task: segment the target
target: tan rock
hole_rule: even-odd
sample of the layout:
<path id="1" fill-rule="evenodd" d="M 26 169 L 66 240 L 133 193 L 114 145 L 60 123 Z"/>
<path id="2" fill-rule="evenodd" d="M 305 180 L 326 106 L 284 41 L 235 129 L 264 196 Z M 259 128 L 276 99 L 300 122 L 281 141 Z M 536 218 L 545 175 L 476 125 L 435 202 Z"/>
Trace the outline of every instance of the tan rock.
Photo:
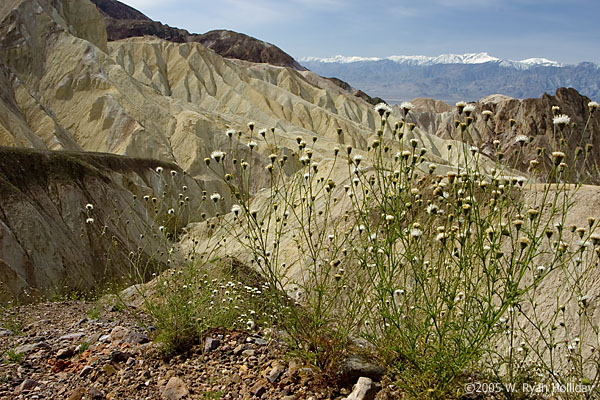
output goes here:
<path id="1" fill-rule="evenodd" d="M 165 386 L 161 391 L 162 397 L 167 400 L 178 400 L 184 398 L 189 395 L 189 391 L 185 383 L 180 378 L 176 377 L 171 377 Z"/>
<path id="2" fill-rule="evenodd" d="M 364 377 L 360 377 L 354 387 L 352 393 L 347 397 L 343 400 L 373 400 L 375 397 L 377 391 L 373 382 L 370 378 Z"/>
<path id="3" fill-rule="evenodd" d="M 85 394 L 86 392 L 84 387 L 79 386 L 69 395 L 68 400 L 81 400 Z"/>

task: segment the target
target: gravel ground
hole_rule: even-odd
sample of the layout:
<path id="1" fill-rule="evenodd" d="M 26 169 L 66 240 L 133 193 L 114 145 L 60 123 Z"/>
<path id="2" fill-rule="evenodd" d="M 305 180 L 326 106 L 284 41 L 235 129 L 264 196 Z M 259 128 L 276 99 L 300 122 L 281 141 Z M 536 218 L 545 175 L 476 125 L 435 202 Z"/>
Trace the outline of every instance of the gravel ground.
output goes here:
<path id="1" fill-rule="evenodd" d="M 153 329 L 143 319 L 116 308 L 83 301 L 65 301 L 23 306 L 3 310 L 0 316 L 0 399 L 136 399 L 250 399 L 254 398 L 288 400 L 299 399 L 342 399 L 351 394 L 352 388 L 331 389 L 316 370 L 305 365 L 298 359 L 289 357 L 283 342 L 272 338 L 265 332 L 251 333 L 229 330 L 217 330 L 209 332 L 206 338 L 187 353 L 165 358 L 152 340 Z M 390 390 L 379 391 L 377 398 L 396 398 Z"/>

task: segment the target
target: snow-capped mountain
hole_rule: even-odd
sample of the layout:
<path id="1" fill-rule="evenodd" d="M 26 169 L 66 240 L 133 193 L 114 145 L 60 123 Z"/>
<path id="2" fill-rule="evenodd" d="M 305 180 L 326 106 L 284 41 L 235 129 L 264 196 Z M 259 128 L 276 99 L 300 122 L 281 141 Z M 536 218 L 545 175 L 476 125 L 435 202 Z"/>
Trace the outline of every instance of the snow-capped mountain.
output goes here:
<path id="1" fill-rule="evenodd" d="M 513 67 L 525 69 L 537 66 L 544 66 L 561 67 L 563 64 L 544 58 L 530 58 L 518 61 L 506 60 L 491 56 L 485 51 L 480 53 L 450 54 L 444 54 L 436 57 L 418 55 L 414 56 L 392 56 L 383 58 L 375 57 L 346 56 L 338 55 L 326 58 L 308 57 L 301 58 L 299 62 L 312 63 L 337 63 L 344 64 L 362 62 L 374 62 L 386 60 L 392 61 L 401 64 L 424 66 L 439 64 L 481 64 L 490 62 L 494 62 L 506 67 Z"/>
<path id="2" fill-rule="evenodd" d="M 596 99 L 600 98 L 600 67 L 592 63 L 582 63 L 575 65 L 566 65 L 544 58 L 529 58 L 516 61 L 502 59 L 483 53 L 447 54 L 433 57 L 420 55 L 414 56 L 366 57 L 353 56 L 349 57 L 339 55 L 327 58 L 306 57 L 299 60 L 302 65 L 323 76 L 340 78 L 354 87 L 393 102 L 408 100 L 418 97 L 431 97 L 448 101 L 476 99 L 494 93 L 500 93 L 515 98 L 538 97 L 546 92 L 553 93 L 559 86 L 573 87 L 586 96 Z"/>

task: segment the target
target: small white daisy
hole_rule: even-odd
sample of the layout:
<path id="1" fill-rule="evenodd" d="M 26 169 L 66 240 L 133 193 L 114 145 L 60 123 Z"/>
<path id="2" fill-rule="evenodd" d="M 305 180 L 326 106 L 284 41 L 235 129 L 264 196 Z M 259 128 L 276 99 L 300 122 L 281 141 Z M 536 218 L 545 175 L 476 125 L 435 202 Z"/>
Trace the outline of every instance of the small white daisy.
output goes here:
<path id="1" fill-rule="evenodd" d="M 546 267 L 541 265 L 537 267 L 536 270 L 537 275 L 543 275 L 546 270 Z"/>
<path id="2" fill-rule="evenodd" d="M 440 241 L 445 241 L 447 237 L 447 234 L 444 232 L 439 232 L 436 236 L 435 240 Z"/>
<path id="3" fill-rule="evenodd" d="M 564 128 L 569 122 L 570 124 L 570 117 L 564 114 L 561 114 L 554 117 L 553 118 L 553 124 L 558 126 L 560 128 Z"/>
<path id="4" fill-rule="evenodd" d="M 439 207 L 435 204 L 432 203 L 427 206 L 426 211 L 429 214 L 434 215 L 438 214 L 439 210 Z"/>
<path id="5" fill-rule="evenodd" d="M 515 137 L 515 143 L 520 145 L 524 145 L 529 140 L 528 136 L 524 135 L 519 135 Z"/>
<path id="6" fill-rule="evenodd" d="M 413 103 L 409 102 L 402 102 L 400 106 L 400 107 L 404 112 L 406 114 L 410 111 L 414 109 L 414 107 Z"/>
<path id="7" fill-rule="evenodd" d="M 380 116 L 382 116 L 386 113 L 390 113 L 392 112 L 392 108 L 387 104 L 382 102 L 383 103 L 378 103 L 374 108 L 375 111 L 379 113 Z"/>
<path id="8" fill-rule="evenodd" d="M 225 157 L 225 153 L 222 151 L 218 150 L 211 152 L 211 158 L 213 158 L 216 162 L 220 162 Z"/>
<path id="9" fill-rule="evenodd" d="M 475 111 L 476 108 L 474 104 L 468 104 L 464 106 L 463 111 L 468 114 L 469 114 Z"/>
<path id="10" fill-rule="evenodd" d="M 231 138 L 236 134 L 236 130 L 232 129 L 228 129 L 226 132 L 226 136 L 230 138 Z"/>
<path id="11" fill-rule="evenodd" d="M 553 158 L 556 165 L 560 164 L 565 158 L 566 157 L 565 153 L 558 151 L 554 151 L 556 152 L 552 152 L 552 158 Z"/>
<path id="12" fill-rule="evenodd" d="M 410 235 L 413 237 L 419 237 L 423 235 L 423 231 L 420 229 L 414 228 L 410 230 Z"/>

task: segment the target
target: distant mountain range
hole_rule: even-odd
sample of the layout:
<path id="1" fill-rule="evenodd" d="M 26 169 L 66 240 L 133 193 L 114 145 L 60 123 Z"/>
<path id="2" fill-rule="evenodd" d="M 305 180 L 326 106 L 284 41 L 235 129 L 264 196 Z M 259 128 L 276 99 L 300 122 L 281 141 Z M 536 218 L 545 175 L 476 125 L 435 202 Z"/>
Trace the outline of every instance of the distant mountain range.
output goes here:
<path id="1" fill-rule="evenodd" d="M 531 58 L 519 61 L 504 60 L 491 56 L 485 52 L 480 53 L 452 54 L 444 54 L 436 57 L 424 56 L 391 56 L 386 58 L 353 56 L 347 57 L 340 55 L 328 58 L 305 57 L 300 61 L 309 62 L 336 63 L 373 62 L 387 60 L 402 64 L 415 65 L 423 66 L 423 65 L 446 64 L 481 64 L 490 62 L 494 62 L 506 67 L 513 67 L 521 69 L 527 69 L 538 66 L 543 66 L 562 67 L 563 64 L 543 58 Z"/>
<path id="2" fill-rule="evenodd" d="M 467 54 L 446 54 L 435 57 L 419 56 L 393 56 L 385 58 L 369 57 L 351 57 L 337 56 L 329 58 L 306 57 L 299 60 L 302 65 L 323 76 L 334 76 L 373 95 L 381 97 L 392 103 L 419 97 L 430 97 L 450 102 L 462 100 L 474 100 L 492 93 L 497 93 L 516 98 L 538 97 L 545 93 L 553 93 L 558 87 L 571 87 L 593 99 L 600 97 L 600 66 L 594 63 L 586 62 L 575 65 L 566 65 L 543 58 L 533 58 L 517 61 L 499 59 L 486 53 L 469 53 Z"/>

